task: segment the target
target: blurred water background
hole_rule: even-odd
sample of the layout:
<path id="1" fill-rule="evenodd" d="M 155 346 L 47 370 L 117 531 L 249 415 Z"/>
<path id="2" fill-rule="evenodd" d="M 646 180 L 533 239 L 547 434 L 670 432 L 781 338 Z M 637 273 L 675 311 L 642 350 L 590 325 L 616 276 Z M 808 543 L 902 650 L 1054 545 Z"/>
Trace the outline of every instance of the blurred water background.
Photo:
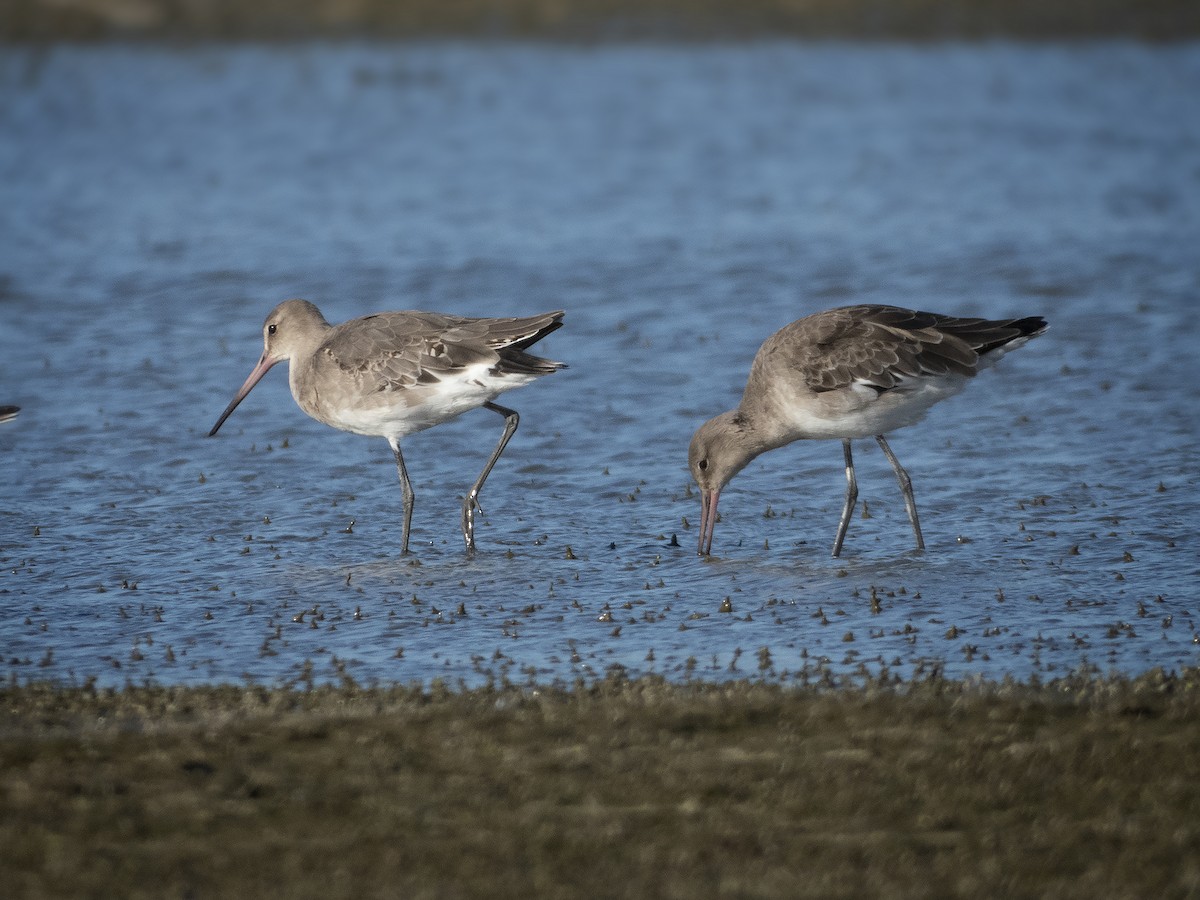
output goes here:
<path id="1" fill-rule="evenodd" d="M 564 43 L 433 41 L 10 45 L 0 49 L 0 403 L 23 407 L 0 431 L 0 655 L 8 678 L 108 684 L 218 682 L 576 680 L 619 670 L 687 678 L 763 677 L 783 681 L 931 674 L 1042 679 L 1080 669 L 1132 673 L 1200 661 L 1197 327 L 1200 263 L 1200 49 L 1195 43 L 745 41 Z M 770 332 L 807 312 L 856 302 L 894 303 L 967 316 L 1047 316 L 1052 329 L 891 442 L 912 476 L 929 551 L 917 555 L 892 472 L 871 441 L 857 449 L 860 493 L 871 515 L 854 518 L 842 560 L 828 556 L 845 488 L 838 443 L 799 443 L 759 458 L 724 493 L 714 561 L 695 557 L 698 502 L 685 467 L 688 438 L 704 419 L 735 404 L 756 348 Z M 423 308 L 472 315 L 515 315 L 565 307 L 566 327 L 538 347 L 571 368 L 506 397 L 523 422 L 484 491 L 478 555 L 466 558 L 458 532 L 458 504 L 500 434 L 500 417 L 482 410 L 407 440 L 406 457 L 417 491 L 412 558 L 399 558 L 401 496 L 387 443 L 336 432 L 306 418 L 290 399 L 283 370 L 272 371 L 213 440 L 206 433 L 259 356 L 265 312 L 291 295 L 313 299 L 333 322 L 382 309 Z"/>

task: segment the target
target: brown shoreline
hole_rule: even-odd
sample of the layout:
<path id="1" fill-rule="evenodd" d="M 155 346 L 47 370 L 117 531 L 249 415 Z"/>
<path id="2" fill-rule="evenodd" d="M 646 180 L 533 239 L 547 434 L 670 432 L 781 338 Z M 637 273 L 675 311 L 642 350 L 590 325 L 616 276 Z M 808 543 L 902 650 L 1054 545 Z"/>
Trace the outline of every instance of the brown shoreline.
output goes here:
<path id="1" fill-rule="evenodd" d="M 737 4 L 714 0 L 340 0 L 201 0 L 9 0 L 0 7 L 0 41 L 95 40 L 118 38 L 188 39 L 427 38 L 433 37 L 514 38 L 587 41 L 644 39 L 695 40 L 777 37 L 864 39 L 992 39 L 1134 38 L 1159 41 L 1184 40 L 1200 37 L 1200 5 L 1190 0 L 760 0 Z"/>
<path id="2" fill-rule="evenodd" d="M 835 689 L 749 683 L 672 685 L 654 677 L 564 688 L 364 689 L 351 685 L 290 691 L 252 687 L 87 689 L 34 686 L 0 688 L 0 879 L 16 897 L 714 896 L 794 897 L 925 896 L 1196 896 L 1200 884 L 1200 670 L 1134 679 L 1077 677 L 1044 684 L 924 682 Z"/>

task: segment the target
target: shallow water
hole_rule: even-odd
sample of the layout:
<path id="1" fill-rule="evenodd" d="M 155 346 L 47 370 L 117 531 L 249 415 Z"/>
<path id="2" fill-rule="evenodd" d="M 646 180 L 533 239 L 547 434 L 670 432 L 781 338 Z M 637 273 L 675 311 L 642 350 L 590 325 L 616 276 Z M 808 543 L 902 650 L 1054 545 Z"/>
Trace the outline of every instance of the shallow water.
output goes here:
<path id="1" fill-rule="evenodd" d="M 0 432 L 5 501 L 0 516 L 0 648 L 9 677 L 109 684 L 354 679 L 365 683 L 589 678 L 615 667 L 682 678 L 815 678 L 866 673 L 1049 677 L 1083 667 L 1128 673 L 1200 663 L 1195 305 L 1200 289 L 1200 46 L 780 44 L 589 47 L 452 44 L 5 48 L 0 56 L 0 402 L 24 407 Z M 808 312 L 851 302 L 890 302 L 969 316 L 1046 315 L 1052 329 L 891 441 L 913 478 L 928 550 L 917 554 L 891 470 L 871 441 L 857 447 L 860 493 L 871 517 L 854 519 L 842 560 L 828 556 L 845 488 L 838 443 L 799 443 L 759 458 L 724 492 L 713 561 L 694 556 L 699 505 L 686 469 L 686 444 L 698 423 L 736 402 L 754 351 L 769 332 Z M 213 440 L 204 436 L 258 357 L 262 316 L 287 296 L 312 298 L 333 321 L 392 307 L 500 316 L 566 308 L 566 327 L 538 347 L 571 368 L 505 397 L 523 423 L 485 490 L 477 556 L 465 557 L 458 532 L 459 502 L 500 433 L 500 417 L 480 410 L 405 442 L 417 494 L 412 558 L 398 558 L 401 498 L 387 443 L 336 432 L 306 418 L 291 401 L 282 370 L 270 373 Z"/>

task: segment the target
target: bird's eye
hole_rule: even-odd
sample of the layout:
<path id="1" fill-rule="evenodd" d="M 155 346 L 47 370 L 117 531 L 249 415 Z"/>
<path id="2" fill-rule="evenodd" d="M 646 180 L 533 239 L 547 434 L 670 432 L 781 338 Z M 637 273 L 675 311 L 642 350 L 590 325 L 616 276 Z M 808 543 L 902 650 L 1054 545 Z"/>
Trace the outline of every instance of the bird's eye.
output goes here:
<path id="1" fill-rule="evenodd" d="M 276 334 L 277 328 L 277 324 L 270 324 L 268 327 L 268 335 L 272 335 Z"/>
<path id="2" fill-rule="evenodd" d="M 702 471 L 706 471 L 708 467 L 708 459 L 701 459 L 698 464 L 698 468 Z"/>

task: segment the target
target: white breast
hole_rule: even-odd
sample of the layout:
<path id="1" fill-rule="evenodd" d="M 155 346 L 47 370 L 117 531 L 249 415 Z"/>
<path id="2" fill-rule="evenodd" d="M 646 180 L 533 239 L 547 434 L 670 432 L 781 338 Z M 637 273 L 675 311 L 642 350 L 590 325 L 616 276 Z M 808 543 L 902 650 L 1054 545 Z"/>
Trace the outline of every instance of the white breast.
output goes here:
<path id="1" fill-rule="evenodd" d="M 881 393 L 866 384 L 856 382 L 842 389 L 821 393 L 808 393 L 790 398 L 781 404 L 790 434 L 788 439 L 856 439 L 886 434 L 896 429 L 919 422 L 934 404 L 963 390 L 968 379 L 960 375 L 941 375 L 908 379 L 896 388 Z"/>
<path id="2" fill-rule="evenodd" d="M 515 388 L 534 380 L 534 375 L 494 375 L 490 366 L 478 365 L 461 370 L 453 377 L 435 383 L 416 385 L 356 398 L 356 402 L 322 410 L 322 421 L 342 430 L 364 435 L 400 438 L 434 426 L 483 405 L 505 391 Z"/>

